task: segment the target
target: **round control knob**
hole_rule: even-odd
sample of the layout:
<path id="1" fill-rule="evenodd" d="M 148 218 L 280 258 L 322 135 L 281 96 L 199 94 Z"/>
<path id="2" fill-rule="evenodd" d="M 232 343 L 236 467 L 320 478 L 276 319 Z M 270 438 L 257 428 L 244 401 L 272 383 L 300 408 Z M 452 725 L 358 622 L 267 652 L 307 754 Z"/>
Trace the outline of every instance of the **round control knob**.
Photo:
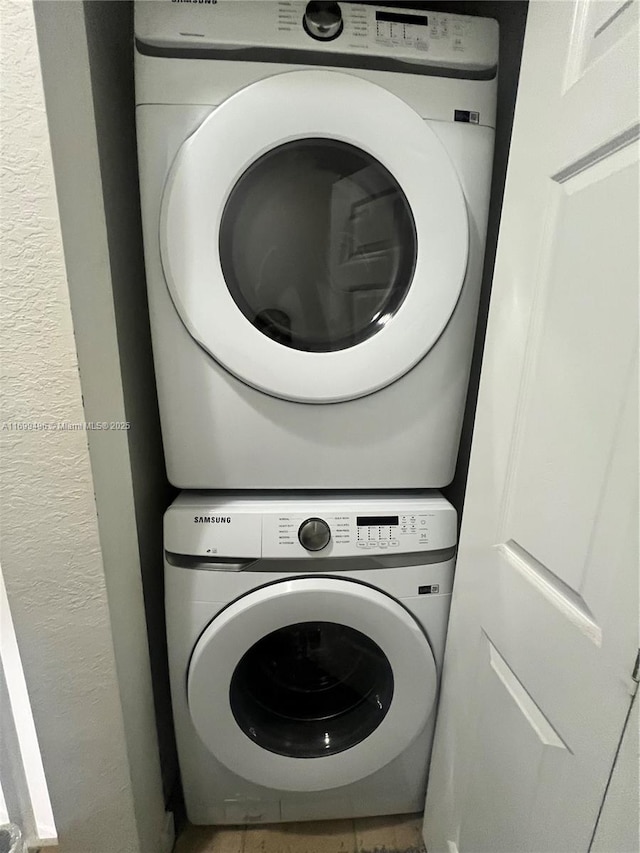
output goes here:
<path id="1" fill-rule="evenodd" d="M 342 32 L 343 26 L 341 9 L 337 2 L 323 2 L 323 0 L 313 0 L 306 5 L 303 21 L 304 30 L 313 38 L 320 40 L 330 40 L 335 38 Z"/>
<path id="2" fill-rule="evenodd" d="M 322 518 L 309 518 L 300 525 L 298 532 L 298 537 L 300 542 L 305 549 L 309 551 L 319 551 L 326 547 L 331 539 L 331 531 L 329 526 Z"/>

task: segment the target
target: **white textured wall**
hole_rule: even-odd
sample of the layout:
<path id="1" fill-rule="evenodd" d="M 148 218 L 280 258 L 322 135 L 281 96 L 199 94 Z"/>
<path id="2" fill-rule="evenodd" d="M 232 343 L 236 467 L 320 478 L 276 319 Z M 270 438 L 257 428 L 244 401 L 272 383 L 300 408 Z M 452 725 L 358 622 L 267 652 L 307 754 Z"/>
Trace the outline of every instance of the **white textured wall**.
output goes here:
<path id="1" fill-rule="evenodd" d="M 80 431 L 15 431 L 5 428 L 9 422 L 83 422 L 84 416 L 65 271 L 32 7 L 26 0 L 4 0 L 0 3 L 2 98 L 0 213 L 2 231 L 0 389 L 1 418 L 5 426 L 0 428 L 1 558 L 22 656 L 63 853 L 127 853 L 139 850 L 120 695 L 117 677 L 86 434 Z"/>
<path id="2" fill-rule="evenodd" d="M 86 420 L 109 423 L 130 422 L 130 430 L 91 431 L 88 436 L 100 541 L 141 852 L 159 853 L 165 818 L 141 575 L 140 533 L 153 541 L 155 548 L 150 558 L 155 592 L 162 589 L 162 492 L 159 488 L 154 506 L 136 504 L 133 485 L 132 459 L 137 461 L 136 472 L 140 489 L 152 490 L 163 467 L 158 424 L 154 435 L 155 390 L 150 352 L 145 360 L 145 344 L 150 349 L 139 221 L 132 215 L 139 201 L 135 158 L 133 93 L 123 83 L 132 67 L 131 12 L 130 3 L 64 0 L 47 0 L 34 4 L 36 26 L 70 300 Z M 117 323 L 116 296 L 120 297 L 120 312 L 129 322 Z M 90 41 L 86 14 L 90 13 L 93 32 Z M 129 406 L 125 405 L 125 378 L 129 388 Z M 106 56 L 95 56 L 98 46 Z"/>

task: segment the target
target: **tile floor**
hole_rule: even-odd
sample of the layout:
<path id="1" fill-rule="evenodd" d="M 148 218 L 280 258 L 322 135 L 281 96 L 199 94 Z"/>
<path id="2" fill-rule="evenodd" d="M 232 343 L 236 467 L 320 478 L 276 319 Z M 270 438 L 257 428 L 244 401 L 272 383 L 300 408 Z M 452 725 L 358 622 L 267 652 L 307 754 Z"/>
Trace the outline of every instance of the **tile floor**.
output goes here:
<path id="1" fill-rule="evenodd" d="M 180 835 L 174 853 L 426 853 L 421 838 L 422 814 L 385 817 L 361 818 L 351 820 L 323 821 L 240 827 L 201 827 L 187 826 Z"/>

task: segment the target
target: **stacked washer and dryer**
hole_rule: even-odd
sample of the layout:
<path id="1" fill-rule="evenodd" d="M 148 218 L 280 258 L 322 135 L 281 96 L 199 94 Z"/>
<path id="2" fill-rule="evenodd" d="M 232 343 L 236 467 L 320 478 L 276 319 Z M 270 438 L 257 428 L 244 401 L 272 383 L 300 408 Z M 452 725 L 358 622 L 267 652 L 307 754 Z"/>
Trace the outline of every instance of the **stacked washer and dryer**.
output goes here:
<path id="1" fill-rule="evenodd" d="M 188 816 L 193 823 L 270 822 L 413 812 L 423 806 L 453 576 L 457 530 L 455 509 L 436 491 L 453 478 L 470 367 L 484 250 L 494 138 L 498 41 L 497 23 L 488 19 L 355 3 L 260 0 L 140 0 L 135 9 L 137 121 L 144 239 L 155 366 L 167 471 L 171 483 L 183 490 L 164 516 L 165 594 L 171 685 L 178 751 Z"/>

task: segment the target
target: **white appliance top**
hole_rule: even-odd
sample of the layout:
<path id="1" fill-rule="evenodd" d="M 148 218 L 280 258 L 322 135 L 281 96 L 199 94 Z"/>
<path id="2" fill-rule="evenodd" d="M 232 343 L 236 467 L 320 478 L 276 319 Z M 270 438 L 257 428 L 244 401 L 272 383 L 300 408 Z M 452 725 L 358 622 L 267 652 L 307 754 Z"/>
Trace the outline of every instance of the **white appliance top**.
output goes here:
<path id="1" fill-rule="evenodd" d="M 348 2 L 321 4 L 287 0 L 137 0 L 135 7 L 135 34 L 138 51 L 150 55 L 183 58 L 213 58 L 292 62 L 309 62 L 311 55 L 327 55 L 322 64 L 333 65 L 337 57 L 349 60 L 340 64 L 427 74 L 452 72 L 455 76 L 489 79 L 495 76 L 498 60 L 498 26 L 495 20 L 440 12 L 406 10 L 401 6 L 366 6 Z M 323 7 L 333 7 L 326 13 Z"/>
<path id="2" fill-rule="evenodd" d="M 421 494 L 365 496 L 357 494 L 333 497 L 322 494 L 297 497 L 261 496 L 182 492 L 167 511 L 164 520 L 164 544 L 167 551 L 175 554 L 213 558 L 249 559 L 270 558 L 328 558 L 427 552 L 455 547 L 457 539 L 456 511 L 437 491 L 429 491 Z"/>

